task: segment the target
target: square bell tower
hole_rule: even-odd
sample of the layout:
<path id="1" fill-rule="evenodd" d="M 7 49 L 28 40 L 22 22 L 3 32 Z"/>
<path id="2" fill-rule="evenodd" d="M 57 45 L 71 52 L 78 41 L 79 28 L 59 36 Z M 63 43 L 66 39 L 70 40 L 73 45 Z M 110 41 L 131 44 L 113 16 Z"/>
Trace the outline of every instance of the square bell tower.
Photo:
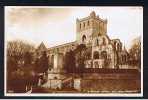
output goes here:
<path id="1" fill-rule="evenodd" d="M 79 45 L 80 44 L 86 44 L 91 43 L 93 38 L 97 36 L 99 34 L 103 35 L 107 33 L 107 20 L 104 20 L 100 18 L 99 17 L 98 15 L 97 17 L 94 11 L 92 11 L 89 16 L 84 18 L 80 19 L 77 18 L 76 23 L 76 39 Z"/>

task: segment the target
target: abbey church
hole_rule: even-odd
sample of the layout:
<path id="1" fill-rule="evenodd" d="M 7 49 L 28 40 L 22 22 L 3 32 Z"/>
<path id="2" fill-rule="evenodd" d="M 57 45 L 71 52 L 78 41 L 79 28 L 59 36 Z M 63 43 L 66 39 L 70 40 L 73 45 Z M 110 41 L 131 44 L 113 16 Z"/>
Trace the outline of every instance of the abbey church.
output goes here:
<path id="1" fill-rule="evenodd" d="M 76 41 L 53 47 L 49 48 L 46 48 L 44 44 L 42 42 L 40 45 L 38 49 L 37 48 L 38 55 L 43 51 L 47 50 L 47 54 L 49 58 L 50 63 L 53 65 L 53 69 L 56 70 L 60 70 L 63 68 L 64 64 L 64 60 L 66 52 L 76 49 L 77 46 L 81 44 L 82 44 L 86 45 L 88 52 L 86 56 L 88 56 L 86 61 L 85 62 L 85 68 L 107 68 L 114 69 L 119 68 L 123 65 L 126 65 L 127 63 L 128 58 L 128 54 L 127 50 L 123 46 L 120 40 L 118 39 L 112 39 L 108 36 L 107 31 L 107 20 L 105 19 L 103 19 L 96 15 L 97 14 L 93 11 L 87 17 L 80 19 L 76 19 Z"/>
<path id="2" fill-rule="evenodd" d="M 9 31 L 5 32 L 10 34 L 12 29 L 8 27 L 14 26 L 14 32 L 11 32 L 16 35 L 18 31 L 22 32 L 17 36 L 21 36 L 20 40 L 17 40 L 17 38 L 11 37 L 15 40 L 6 40 L 5 47 L 6 52 L 5 55 L 5 78 L 6 82 L 5 87 L 5 95 L 8 96 L 18 95 L 20 92 L 24 96 L 27 94 L 34 96 L 39 94 L 42 96 L 65 96 L 83 96 L 97 96 L 95 97 L 103 96 L 112 96 L 110 94 L 121 96 L 126 95 L 132 96 L 134 95 L 138 96 L 142 96 L 143 87 L 142 86 L 143 77 L 142 74 L 143 67 L 142 56 L 142 48 L 141 39 L 142 34 L 138 37 L 134 39 L 130 47 L 127 51 L 124 45 L 120 39 L 116 38 L 111 38 L 109 34 L 114 34 L 108 32 L 108 28 L 112 28 L 113 27 L 108 27 L 110 23 L 109 19 L 105 19 L 100 16 L 93 11 L 92 11 L 85 16 L 81 18 L 77 18 L 74 20 L 75 24 L 75 40 L 71 42 L 51 47 L 45 46 L 43 42 L 36 47 L 35 43 L 38 43 L 40 34 L 38 35 L 34 35 L 35 31 L 37 27 L 33 26 L 42 22 L 44 26 L 46 24 L 44 21 L 51 23 L 52 18 L 48 18 L 51 10 L 56 9 L 53 11 L 53 15 L 57 13 L 61 15 L 61 11 L 68 11 L 72 13 L 66 17 L 70 16 L 74 14 L 79 13 L 79 11 L 75 10 L 67 7 L 62 10 L 55 8 L 47 7 L 46 11 L 37 7 L 37 9 L 33 8 L 28 8 L 27 10 L 23 9 L 18 9 L 23 12 L 21 16 L 27 13 L 30 9 L 32 15 L 22 17 L 24 18 L 31 18 L 31 21 L 34 17 L 36 19 L 30 22 L 33 27 L 30 32 L 30 34 L 24 30 L 23 26 L 29 24 L 21 20 L 17 20 L 21 22 L 16 25 L 10 21 L 11 24 L 7 26 Z M 54 24 L 48 24 L 49 28 L 48 32 L 51 32 L 53 30 L 50 25 L 54 26 Z M 34 40 L 35 44 L 31 44 L 30 41 L 27 42 L 29 35 L 30 39 Z M 41 38 L 46 41 L 47 38 L 50 38 L 49 42 L 51 42 L 54 37 Z M 41 28 L 36 32 L 44 31 L 45 28 Z M 61 24 L 65 19 L 65 16 L 63 16 L 64 20 L 62 19 L 59 20 Z M 44 16 L 45 20 L 41 20 L 44 18 L 37 17 L 40 15 Z M 94 7 L 93 9 L 99 10 L 98 7 Z M 18 11 L 13 14 L 18 16 Z M 25 40 L 21 37 L 25 34 Z M 33 23 L 37 20 L 39 20 L 37 23 Z M 122 23 L 116 23 L 119 25 Z M 54 32 L 58 33 L 58 30 Z M 47 33 L 50 34 L 55 34 L 53 33 Z M 55 36 L 59 37 L 60 35 Z M 88 8 L 85 10 L 86 12 Z M 66 29 L 70 27 L 64 28 Z M 9 38 L 12 36 L 8 36 Z"/>

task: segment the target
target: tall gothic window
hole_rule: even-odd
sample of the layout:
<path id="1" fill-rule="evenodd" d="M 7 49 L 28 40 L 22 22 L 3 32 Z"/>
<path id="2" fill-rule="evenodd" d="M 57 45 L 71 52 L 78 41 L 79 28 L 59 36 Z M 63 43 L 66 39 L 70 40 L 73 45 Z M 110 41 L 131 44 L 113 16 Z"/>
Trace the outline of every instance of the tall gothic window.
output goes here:
<path id="1" fill-rule="evenodd" d="M 106 51 L 102 51 L 101 54 L 101 58 L 103 59 L 107 59 L 107 52 Z"/>
<path id="2" fill-rule="evenodd" d="M 121 46 L 118 42 L 117 46 L 117 50 L 120 51 L 121 50 Z"/>
<path id="3" fill-rule="evenodd" d="M 85 42 L 86 38 L 85 34 L 84 36 L 83 34 L 82 41 L 83 42 Z"/>
<path id="4" fill-rule="evenodd" d="M 87 52 L 86 57 L 87 61 L 89 59 L 91 59 L 91 53 L 89 52 Z"/>
<path id="5" fill-rule="evenodd" d="M 103 40 L 103 45 L 106 45 L 106 42 L 104 37 Z"/>
<path id="6" fill-rule="evenodd" d="M 99 40 L 97 38 L 96 40 L 96 44 L 98 47 L 99 43 Z"/>
<path id="7" fill-rule="evenodd" d="M 80 24 L 80 30 L 81 28 L 81 22 Z"/>
<path id="8" fill-rule="evenodd" d="M 94 50 L 93 58 L 95 59 L 99 59 L 99 52 L 95 51 Z"/>
<path id="9" fill-rule="evenodd" d="M 83 24 L 83 25 L 85 29 L 85 21 Z"/>

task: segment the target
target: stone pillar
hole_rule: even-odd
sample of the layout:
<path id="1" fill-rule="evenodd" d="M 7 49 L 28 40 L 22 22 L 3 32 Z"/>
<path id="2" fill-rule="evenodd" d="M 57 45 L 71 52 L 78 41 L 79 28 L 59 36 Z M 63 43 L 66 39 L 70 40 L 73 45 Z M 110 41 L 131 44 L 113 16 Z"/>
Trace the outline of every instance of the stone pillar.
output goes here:
<path id="1" fill-rule="evenodd" d="M 64 58 L 62 53 L 59 53 L 58 56 L 58 62 L 57 60 L 58 64 L 58 69 L 62 69 L 63 67 L 63 60 Z"/>
<path id="2" fill-rule="evenodd" d="M 41 86 L 41 79 L 39 78 L 38 82 L 38 86 Z"/>
<path id="3" fill-rule="evenodd" d="M 55 54 L 54 57 L 54 67 L 52 68 L 57 69 L 58 65 L 58 54 Z"/>
<path id="4" fill-rule="evenodd" d="M 74 87 L 76 90 L 81 91 L 81 79 L 79 78 L 75 79 L 74 80 Z"/>
<path id="5" fill-rule="evenodd" d="M 63 55 L 62 53 L 58 53 L 54 55 L 54 69 L 61 69 L 63 66 L 63 58 L 64 60 Z"/>

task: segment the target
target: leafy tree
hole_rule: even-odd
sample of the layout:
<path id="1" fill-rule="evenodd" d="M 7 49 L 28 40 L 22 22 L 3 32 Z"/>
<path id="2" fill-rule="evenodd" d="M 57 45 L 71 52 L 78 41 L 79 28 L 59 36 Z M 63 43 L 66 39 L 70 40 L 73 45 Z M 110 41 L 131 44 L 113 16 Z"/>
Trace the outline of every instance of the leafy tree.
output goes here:
<path id="1" fill-rule="evenodd" d="M 73 51 L 71 49 L 70 51 L 66 53 L 65 57 L 65 61 L 64 68 L 68 73 L 72 73 L 76 71 L 75 62 L 75 55 Z"/>
<path id="2" fill-rule="evenodd" d="M 24 55 L 24 64 L 25 66 L 30 65 L 31 65 L 33 60 L 32 53 L 28 52 L 27 51 Z"/>
<path id="3" fill-rule="evenodd" d="M 76 58 L 77 68 L 79 73 L 83 73 L 84 67 L 85 69 L 85 64 L 84 64 L 86 56 L 85 58 L 85 55 L 86 51 L 85 53 L 86 49 L 86 46 L 84 44 L 80 44 L 80 46 L 79 44 L 75 50 Z"/>
<path id="4" fill-rule="evenodd" d="M 49 67 L 48 57 L 47 56 L 46 51 L 45 51 L 41 53 L 43 54 L 42 55 L 41 58 L 37 58 L 35 62 L 35 69 L 37 73 L 43 73 L 47 71 Z"/>
<path id="5" fill-rule="evenodd" d="M 34 65 L 34 70 L 37 74 L 38 73 L 40 72 L 40 68 L 39 67 L 40 63 L 39 60 L 40 62 L 39 58 L 36 58 Z"/>
<path id="6" fill-rule="evenodd" d="M 41 65 L 43 70 L 41 71 L 46 72 L 47 71 L 49 67 L 48 64 L 48 59 L 47 54 L 44 50 L 42 57 L 41 55 L 40 63 L 41 61 Z"/>

